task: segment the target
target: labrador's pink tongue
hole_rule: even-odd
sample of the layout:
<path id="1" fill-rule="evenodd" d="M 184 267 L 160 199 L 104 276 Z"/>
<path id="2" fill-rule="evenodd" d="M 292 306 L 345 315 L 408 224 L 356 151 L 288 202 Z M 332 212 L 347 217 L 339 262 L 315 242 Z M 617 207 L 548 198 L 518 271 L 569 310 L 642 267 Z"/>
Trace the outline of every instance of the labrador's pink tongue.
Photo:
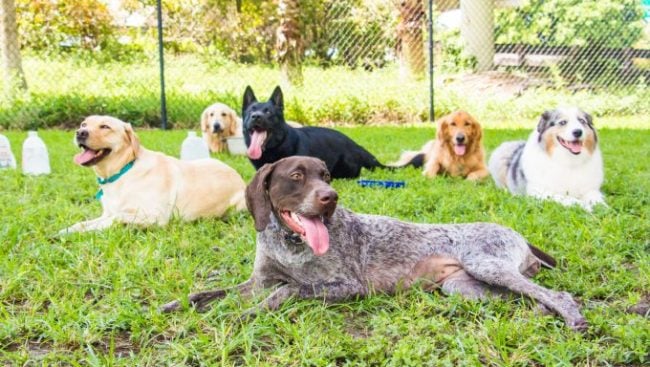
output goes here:
<path id="1" fill-rule="evenodd" d="M 569 142 L 568 145 L 572 153 L 576 154 L 580 153 L 582 148 L 582 144 L 580 142 L 576 141 L 577 142 Z"/>
<path id="2" fill-rule="evenodd" d="M 464 145 L 454 145 L 454 150 L 456 155 L 461 156 L 463 156 L 464 155 L 466 150 L 466 146 Z"/>
<path id="3" fill-rule="evenodd" d="M 74 158 L 74 162 L 79 165 L 82 165 L 86 163 L 94 158 L 97 152 L 89 149 L 85 149 L 82 153 L 77 154 Z"/>
<path id="4" fill-rule="evenodd" d="M 251 138 L 251 142 L 249 147 L 247 151 L 248 156 L 252 159 L 259 159 L 262 154 L 262 146 L 265 140 L 267 135 L 267 131 L 253 131 Z"/>
<path id="5" fill-rule="evenodd" d="M 315 255 L 319 256 L 325 254 L 329 247 L 329 236 L 328 231 L 321 219 L 317 217 L 315 218 L 308 218 L 303 216 L 299 216 L 302 225 L 305 231 L 305 236 L 308 244 L 312 249 Z"/>

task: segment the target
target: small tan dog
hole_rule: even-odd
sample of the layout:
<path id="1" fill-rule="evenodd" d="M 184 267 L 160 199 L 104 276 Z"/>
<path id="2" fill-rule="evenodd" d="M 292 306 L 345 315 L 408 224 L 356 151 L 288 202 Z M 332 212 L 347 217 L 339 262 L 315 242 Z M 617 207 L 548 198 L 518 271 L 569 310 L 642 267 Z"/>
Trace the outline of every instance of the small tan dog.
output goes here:
<path id="1" fill-rule="evenodd" d="M 222 103 L 216 103 L 204 109 L 201 119 L 201 129 L 203 138 L 212 153 L 228 152 L 227 138 L 232 137 L 243 137 L 243 127 L 242 120 L 233 109 Z M 299 123 L 291 121 L 286 121 L 289 125 L 295 128 L 299 128 L 303 126 Z"/>
<path id="2" fill-rule="evenodd" d="M 242 120 L 231 108 L 221 103 L 216 103 L 204 109 L 201 119 L 201 129 L 203 138 L 211 151 L 217 153 L 228 151 L 226 140 L 229 137 L 242 137 Z"/>
<path id="3" fill-rule="evenodd" d="M 149 225 L 153 224 L 166 225 L 174 213 L 184 220 L 192 220 L 203 217 L 221 216 L 231 207 L 241 210 L 246 208 L 244 195 L 245 183 L 241 177 L 234 169 L 215 159 L 205 159 L 193 161 L 183 161 L 142 147 L 130 124 L 109 116 L 90 116 L 83 121 L 76 132 L 75 143 L 84 150 L 73 158 L 76 163 L 87 168 L 92 166 L 97 176 L 100 189 L 97 196 L 102 201 L 103 213 L 99 218 L 74 224 L 60 233 L 66 233 L 105 229 L 115 222 Z"/>
<path id="4" fill-rule="evenodd" d="M 410 165 L 417 167 L 424 166 L 423 174 L 428 177 L 434 177 L 439 174 L 447 174 L 453 177 L 459 176 L 472 180 L 479 180 L 487 177 L 489 173 L 485 164 L 485 155 L 482 143 L 482 131 L 480 123 L 465 111 L 457 111 L 438 119 L 437 124 L 437 132 L 436 139 L 428 141 L 419 151 L 410 151 L 404 152 L 398 161 L 389 165 L 400 167 Z"/>

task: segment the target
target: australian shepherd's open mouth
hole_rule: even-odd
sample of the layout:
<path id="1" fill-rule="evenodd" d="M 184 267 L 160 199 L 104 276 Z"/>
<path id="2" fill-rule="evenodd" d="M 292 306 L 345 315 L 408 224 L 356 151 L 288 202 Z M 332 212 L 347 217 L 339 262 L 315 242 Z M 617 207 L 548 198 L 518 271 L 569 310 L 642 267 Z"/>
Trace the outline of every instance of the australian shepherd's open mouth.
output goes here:
<path id="1" fill-rule="evenodd" d="M 285 224 L 295 233 L 299 235 L 303 241 L 307 243 L 313 251 L 315 255 L 320 256 L 326 253 L 329 247 L 329 235 L 327 227 L 325 226 L 326 216 L 306 216 L 286 210 L 280 211 L 280 215 Z"/>
<path id="2" fill-rule="evenodd" d="M 247 155 L 252 159 L 257 159 L 261 158 L 262 154 L 262 149 L 265 141 L 267 137 L 267 131 L 263 129 L 257 127 L 249 130 L 251 138 L 251 142 L 249 148 L 248 146 Z"/>
<path id="3" fill-rule="evenodd" d="M 580 154 L 582 149 L 583 144 L 582 140 L 579 140 L 567 141 L 558 136 L 557 139 L 559 143 L 573 154 L 576 155 Z"/>
<path id="4" fill-rule="evenodd" d="M 74 162 L 82 166 L 91 166 L 96 164 L 108 155 L 111 151 L 111 149 L 107 148 L 96 150 L 91 149 L 83 144 L 79 144 L 79 147 L 83 149 L 83 151 L 74 157 Z"/>

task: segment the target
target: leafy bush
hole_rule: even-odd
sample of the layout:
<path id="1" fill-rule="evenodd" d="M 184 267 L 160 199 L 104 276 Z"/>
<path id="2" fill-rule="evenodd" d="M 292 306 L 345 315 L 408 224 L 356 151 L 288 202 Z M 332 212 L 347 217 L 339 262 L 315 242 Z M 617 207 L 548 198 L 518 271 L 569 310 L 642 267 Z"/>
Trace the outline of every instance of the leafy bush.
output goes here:
<path id="1" fill-rule="evenodd" d="M 528 0 L 522 7 L 497 10 L 496 18 L 496 43 L 515 43 L 546 46 L 576 46 L 583 47 L 559 66 L 563 76 L 581 80 L 606 79 L 621 70 L 621 60 L 615 59 L 608 55 L 606 48 L 624 48 L 631 47 L 641 38 L 643 30 L 643 11 L 640 0 Z"/>

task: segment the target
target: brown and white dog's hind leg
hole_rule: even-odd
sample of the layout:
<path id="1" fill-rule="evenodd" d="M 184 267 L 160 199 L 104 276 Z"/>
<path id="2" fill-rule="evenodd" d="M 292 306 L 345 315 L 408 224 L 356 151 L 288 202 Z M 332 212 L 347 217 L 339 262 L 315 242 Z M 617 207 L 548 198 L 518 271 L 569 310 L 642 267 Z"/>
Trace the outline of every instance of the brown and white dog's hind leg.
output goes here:
<path id="1" fill-rule="evenodd" d="M 558 292 L 547 289 L 534 283 L 527 278 L 515 267 L 509 262 L 498 258 L 490 259 L 483 258 L 480 261 L 463 264 L 467 272 L 475 278 L 491 285 L 503 287 L 508 289 L 514 292 L 534 299 L 543 304 L 564 318 L 567 325 L 571 328 L 578 331 L 582 331 L 587 329 L 588 325 L 581 313 L 578 305 L 569 293 L 565 292 Z"/>

